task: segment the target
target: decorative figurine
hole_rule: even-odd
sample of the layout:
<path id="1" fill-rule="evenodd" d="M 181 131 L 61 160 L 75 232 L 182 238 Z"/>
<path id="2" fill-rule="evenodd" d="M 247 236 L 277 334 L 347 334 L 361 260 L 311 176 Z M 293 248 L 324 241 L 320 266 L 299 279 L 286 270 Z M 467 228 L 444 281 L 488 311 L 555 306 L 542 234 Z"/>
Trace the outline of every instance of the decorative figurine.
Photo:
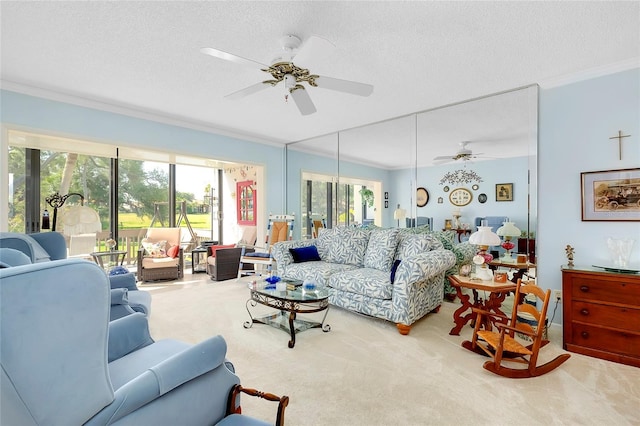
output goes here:
<path id="1" fill-rule="evenodd" d="M 574 257 L 574 248 L 569 245 L 567 245 L 565 249 L 566 254 L 568 261 L 568 267 L 573 269 L 574 265 L 573 261 Z"/>

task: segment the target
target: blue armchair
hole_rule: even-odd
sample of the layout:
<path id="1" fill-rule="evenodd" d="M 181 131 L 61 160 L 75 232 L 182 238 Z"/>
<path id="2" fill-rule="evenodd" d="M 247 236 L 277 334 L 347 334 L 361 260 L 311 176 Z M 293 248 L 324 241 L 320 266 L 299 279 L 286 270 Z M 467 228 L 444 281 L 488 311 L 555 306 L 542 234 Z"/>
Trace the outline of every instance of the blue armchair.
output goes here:
<path id="1" fill-rule="evenodd" d="M 54 260 L 67 259 L 66 243 L 63 235 L 57 232 L 47 232 L 28 234 L 1 232 L 0 237 L 0 248 L 12 249 L 17 250 L 25 254 L 31 263 L 48 262 Z M 140 312 L 146 315 L 150 314 L 151 297 L 148 292 L 139 290 L 136 284 L 136 279 L 133 273 L 109 276 L 110 284 L 112 290 L 111 299 L 111 319 L 114 320 L 136 312 Z M 10 252 L 6 251 L 4 257 L 9 256 Z M 2 256 L 0 262 L 3 262 Z"/>
<path id="2" fill-rule="evenodd" d="M 0 424 L 13 425 L 212 425 L 225 419 L 232 405 L 237 413 L 237 399 L 228 401 L 233 388 L 241 382 L 226 357 L 226 343 L 220 335 L 194 345 L 170 339 L 155 342 L 150 336 L 146 317 L 139 312 L 110 322 L 108 304 L 110 287 L 106 275 L 96 264 L 78 259 L 67 259 L 0 269 L 0 302 Z M 234 424 L 237 415 L 228 417 L 226 424 Z M 238 420 L 235 424 L 248 424 Z M 289 398 L 283 397 L 284 405 Z"/>

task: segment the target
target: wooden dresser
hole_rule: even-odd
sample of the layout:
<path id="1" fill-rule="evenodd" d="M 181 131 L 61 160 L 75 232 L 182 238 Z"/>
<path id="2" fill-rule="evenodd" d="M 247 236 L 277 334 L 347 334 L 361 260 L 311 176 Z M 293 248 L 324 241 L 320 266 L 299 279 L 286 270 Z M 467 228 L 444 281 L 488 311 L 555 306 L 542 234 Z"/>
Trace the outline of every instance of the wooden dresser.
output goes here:
<path id="1" fill-rule="evenodd" d="M 562 268 L 563 285 L 563 330 L 564 348 L 569 351 L 630 365 L 640 367 L 640 274 L 630 274 L 614 273 L 595 268 Z"/>

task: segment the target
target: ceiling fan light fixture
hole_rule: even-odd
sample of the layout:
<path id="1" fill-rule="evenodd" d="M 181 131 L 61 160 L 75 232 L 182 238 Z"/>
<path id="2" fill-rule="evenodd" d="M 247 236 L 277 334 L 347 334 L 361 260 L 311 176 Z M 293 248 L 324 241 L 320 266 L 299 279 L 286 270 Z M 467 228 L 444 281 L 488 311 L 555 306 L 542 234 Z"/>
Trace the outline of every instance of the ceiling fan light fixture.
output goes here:
<path id="1" fill-rule="evenodd" d="M 283 50 L 286 52 L 291 52 L 298 49 L 302 43 L 301 39 L 294 35 L 285 35 L 279 40 Z"/>
<path id="2" fill-rule="evenodd" d="M 229 99 L 238 99 L 256 92 L 270 86 L 274 87 L 284 80 L 285 92 L 285 102 L 291 96 L 302 115 L 307 115 L 315 113 L 316 109 L 306 89 L 316 87 L 363 96 L 369 96 L 373 91 L 372 85 L 311 74 L 310 70 L 296 65 L 293 61 L 300 59 L 303 64 L 317 53 L 327 54 L 336 47 L 327 40 L 317 36 L 309 36 L 303 44 L 301 39 L 294 35 L 286 35 L 280 39 L 283 53 L 278 53 L 277 57 L 269 66 L 214 48 L 202 48 L 200 52 L 214 57 L 259 69 L 271 75 L 271 78 L 224 96 Z M 316 82 L 321 78 L 322 84 Z"/>
<path id="3" fill-rule="evenodd" d="M 292 89 L 296 86 L 296 78 L 291 74 L 286 74 L 284 77 L 284 85 L 287 90 L 288 91 Z"/>

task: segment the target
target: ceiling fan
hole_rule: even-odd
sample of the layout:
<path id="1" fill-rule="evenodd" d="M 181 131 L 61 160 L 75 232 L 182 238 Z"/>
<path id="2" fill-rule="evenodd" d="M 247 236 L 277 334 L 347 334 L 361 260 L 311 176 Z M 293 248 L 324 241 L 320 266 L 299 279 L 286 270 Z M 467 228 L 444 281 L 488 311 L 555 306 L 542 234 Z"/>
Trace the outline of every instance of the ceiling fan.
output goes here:
<path id="1" fill-rule="evenodd" d="M 461 148 L 456 153 L 452 155 L 438 156 L 433 159 L 433 164 L 439 164 L 461 160 L 464 161 L 469 161 L 474 159 L 483 158 L 490 158 L 488 157 L 482 157 L 483 153 L 472 153 L 474 152 L 466 147 L 472 141 L 464 141 L 459 143 Z"/>
<path id="2" fill-rule="evenodd" d="M 287 35 L 280 40 L 284 52 L 279 55 L 268 65 L 214 48 L 209 47 L 200 49 L 202 53 L 218 58 L 254 68 L 256 67 L 270 75 L 271 78 L 224 96 L 229 99 L 238 99 L 257 92 L 269 87 L 274 87 L 282 82 L 285 89 L 285 101 L 291 96 L 302 115 L 308 115 L 316 112 L 316 108 L 311 99 L 304 83 L 311 87 L 316 87 L 344 92 L 361 96 L 369 96 L 373 91 L 373 86 L 368 84 L 339 79 L 312 74 L 308 69 L 300 67 L 296 64 L 303 64 L 312 56 L 331 51 L 335 47 L 329 40 L 316 36 L 310 36 L 304 43 L 294 35 Z"/>

